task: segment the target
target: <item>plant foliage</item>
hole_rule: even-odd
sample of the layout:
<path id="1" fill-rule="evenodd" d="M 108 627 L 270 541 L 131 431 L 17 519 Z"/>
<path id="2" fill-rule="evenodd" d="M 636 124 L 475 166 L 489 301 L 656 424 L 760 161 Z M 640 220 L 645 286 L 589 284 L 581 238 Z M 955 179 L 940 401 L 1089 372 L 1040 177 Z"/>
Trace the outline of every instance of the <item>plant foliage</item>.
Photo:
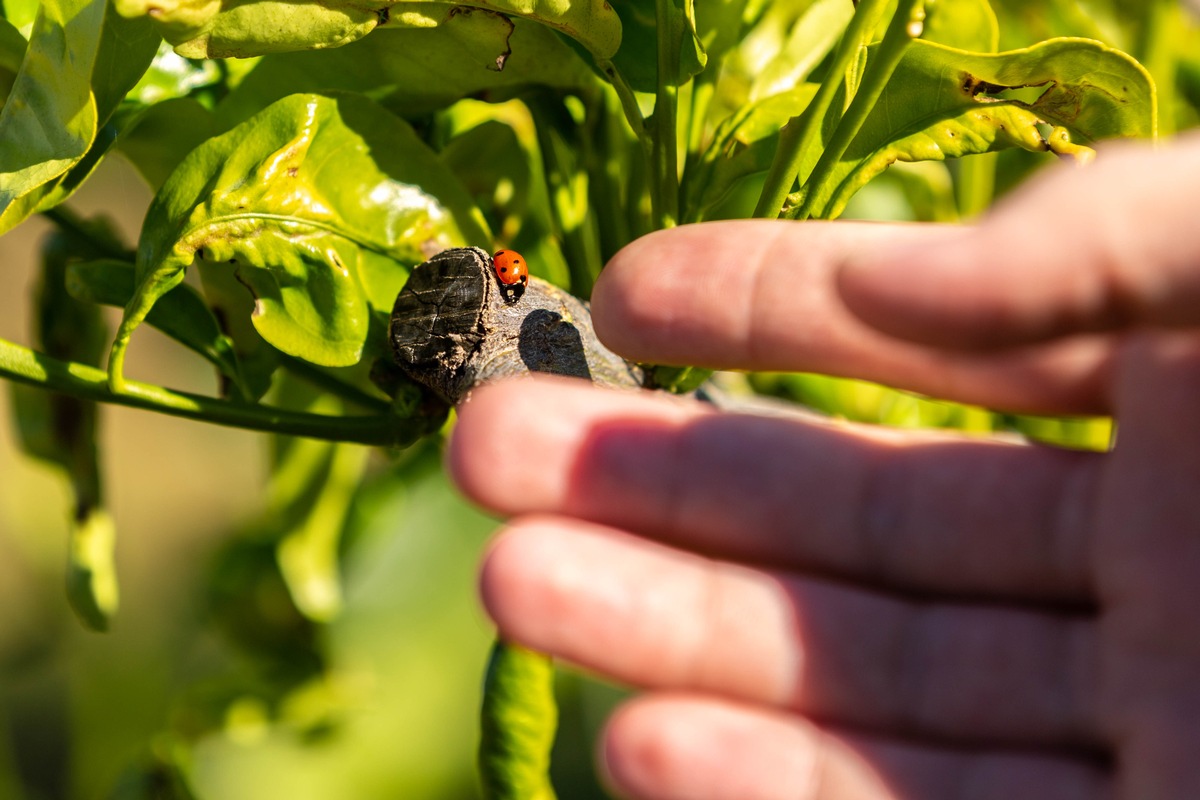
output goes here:
<path id="1" fill-rule="evenodd" d="M 88 627 L 107 629 L 116 609 L 115 522 L 105 503 L 96 436 L 101 403 L 119 403 L 272 434 L 271 475 L 262 513 L 225 552 L 209 583 L 214 624 L 259 664 L 252 687 L 179 703 L 188 724 L 171 724 L 117 783 L 117 797 L 201 796 L 192 750 L 215 730 L 234 730 L 252 707 L 273 726 L 300 719 L 315 738 L 339 716 L 327 633 L 347 605 L 340 572 L 380 498 L 425 481 L 446 411 L 387 367 L 386 316 L 412 267 L 449 246 L 517 247 L 537 274 L 585 298 L 605 261 L 636 236 L 679 223 L 754 216 L 800 219 L 860 216 L 953 221 L 985 210 L 995 194 L 1053 157 L 1088 163 L 1101 139 L 1156 136 L 1195 123 L 1200 94 L 1196 31 L 1174 1 L 1125 4 L 1103 0 L 714 0 L 477 0 L 461 3 L 422 0 L 215 2 L 205 0 L 2 0 L 0 33 L 0 234 L 38 213 L 56 226 L 41 255 L 33 348 L 0 341 L 0 373 L 12 381 L 22 448 L 62 470 L 74 491 L 67 578 L 69 602 Z M 500 644 L 489 671 L 479 766 L 487 797 L 553 797 L 547 777 L 555 716 L 551 666 L 538 655 Z M 1106 447 L 1108 422 L 1025 419 L 947 404 L 826 376 L 761 374 L 742 379 L 744 389 L 794 400 L 836 415 L 893 424 L 1017 430 L 1075 446 Z M 124 242 L 103 219 L 82 219 L 68 201 L 100 164 L 118 152 L 155 192 L 136 242 Z M 142 324 L 157 328 L 216 370 L 217 394 L 191 395 L 126 378 L 126 357 Z M 691 392 L 709 373 L 682 364 L 651 370 L 658 387 Z M 383 446 L 391 461 L 382 467 L 349 441 Z M 110 335 L 98 307 L 123 307 L 120 325 Z"/>

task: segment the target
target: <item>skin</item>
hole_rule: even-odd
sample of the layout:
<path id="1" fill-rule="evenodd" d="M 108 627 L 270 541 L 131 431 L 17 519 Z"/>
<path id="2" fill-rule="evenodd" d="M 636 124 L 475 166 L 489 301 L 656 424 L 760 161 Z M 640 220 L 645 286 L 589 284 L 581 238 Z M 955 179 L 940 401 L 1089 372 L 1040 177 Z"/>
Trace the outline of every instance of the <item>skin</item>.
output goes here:
<path id="1" fill-rule="evenodd" d="M 492 544 L 481 567 L 482 600 L 504 636 L 644 691 L 614 714 L 603 737 L 601 761 L 620 795 L 651 800 L 1112 799 L 1171 800 L 1200 796 L 1200 328 L 1200 138 L 1193 136 L 1156 150 L 1126 145 L 1103 150 L 1092 168 L 1051 168 L 971 228 L 841 223 L 729 222 L 685 227 L 645 237 L 622 251 L 605 270 L 594 292 L 594 324 L 605 343 L 635 360 L 753 369 L 812 370 L 870 379 L 942 397 L 1028 412 L 1113 414 L 1120 434 L 1111 453 L 1090 453 L 938 432 L 895 431 L 803 418 L 720 413 L 685 399 L 594 390 L 575 381 L 533 380 L 484 388 L 463 408 L 447 462 L 456 481 L 473 501 L 511 519 Z M 510 426 L 512 408 L 537 409 L 536 424 Z M 519 492 L 494 475 L 522 475 Z"/>

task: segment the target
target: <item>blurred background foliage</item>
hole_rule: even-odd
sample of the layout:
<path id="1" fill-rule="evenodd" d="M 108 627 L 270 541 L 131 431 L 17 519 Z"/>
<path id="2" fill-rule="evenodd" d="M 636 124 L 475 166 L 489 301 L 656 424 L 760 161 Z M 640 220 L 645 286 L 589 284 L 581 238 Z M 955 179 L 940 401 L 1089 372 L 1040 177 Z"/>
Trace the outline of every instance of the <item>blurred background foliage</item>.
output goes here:
<path id="1" fill-rule="evenodd" d="M 362 798 L 475 798 L 474 766 L 481 682 L 492 631 L 475 602 L 474 567 L 494 522 L 466 506 L 447 484 L 440 465 L 444 433 L 401 453 L 238 432 L 113 406 L 102 410 L 98 433 L 110 513 L 120 531 L 121 612 L 104 636 L 82 629 L 61 590 L 76 489 L 51 467 L 24 456 L 11 425 L 0 432 L 0 700 L 0 798 L 15 800 L 189 798 L 202 800 Z M 350 46 L 320 53 L 279 53 L 246 60 L 187 60 L 163 50 L 135 91 L 152 109 L 124 128 L 117 149 L 70 202 L 76 218 L 108 217 L 120 242 L 135 243 L 148 202 L 182 153 L 289 92 L 341 87 L 363 92 L 408 119 L 470 191 L 495 239 L 521 250 L 542 276 L 586 294 L 600 257 L 650 226 L 643 174 L 611 175 L 621 198 L 598 197 L 602 182 L 580 182 L 575 166 L 602 144 L 638 147 L 625 130 L 589 127 L 583 139 L 563 135 L 570 125 L 541 124 L 563 114 L 581 121 L 589 112 L 575 97 L 506 101 L 506 81 L 520 81 L 519 67 L 488 87 L 486 100 L 446 100 L 481 89 L 401 80 L 413 64 L 377 57 L 376 47 L 443 59 L 454 42 L 416 39 L 425 31 L 379 31 Z M 994 0 L 1001 49 L 1020 48 L 1057 35 L 1097 38 L 1136 56 L 1158 80 L 1161 132 L 1183 130 L 1200 122 L 1200 43 L 1193 20 L 1172 2 L 1124 3 L 1114 0 Z M 923 398 L 861 382 L 808 374 L 718 375 L 727 390 L 776 396 L 844 418 L 892 425 L 950 427 L 972 432 L 1014 431 L 1067 446 L 1104 449 L 1113 434 L 1109 421 L 1022 418 Z M 857 194 L 843 217 L 956 221 L 986 206 L 956 192 L 988 175 L 1000 196 L 1051 158 L 1011 149 L 950 163 L 932 162 L 892 169 Z M 719 23 L 698 32 L 710 51 L 733 48 L 708 114 L 715 120 L 745 105 L 770 81 L 785 80 L 790 51 L 817 46 L 795 24 L 816 2 L 771 3 L 759 36 L 728 42 Z M 591 764 L 595 733 L 622 691 L 569 672 L 559 676 L 561 719 L 552 776 L 562 798 L 603 798 Z M 32 309 L 49 222 L 35 216 L 0 241 L 10 289 L 0 296 L 0 338 L 32 342 Z M 130 354 L 130 371 L 155 375 L 164 385 L 208 393 L 217 391 L 210 365 L 149 330 Z M 563 91 L 594 79 L 563 39 L 520 19 L 514 32 L 556 64 Z M 275 393 L 296 408 L 338 407 L 307 384 L 285 378 Z M 762 177 L 722 200 L 711 216 L 746 214 Z M 31 4 L 5 0 L 5 14 L 17 29 L 28 31 Z M 587 209 L 631 201 L 626 216 L 589 215 Z M 0 62 L 0 88 L 7 94 L 13 70 Z"/>
<path id="2" fill-rule="evenodd" d="M 0 604 L 7 611 L 0 620 L 0 798 L 18 800 L 69 798 L 477 798 L 475 763 L 482 678 L 493 631 L 477 605 L 473 570 L 494 521 L 469 508 L 450 488 L 441 469 L 442 435 L 397 454 L 349 444 L 262 436 L 119 407 L 105 407 L 98 430 L 109 508 L 121 532 L 115 565 L 121 579 L 121 609 L 104 635 L 85 630 L 74 617 L 62 589 L 73 491 L 57 469 L 21 453 L 12 423 L 0 428 Z M 568 673 L 558 679 L 562 716 L 553 778 L 567 797 L 603 797 L 593 771 L 591 742 L 619 691 Z M 0 338 L 29 342 L 43 246 L 53 239 L 53 226 L 36 217 L 0 240 L 0 257 L 16 290 L 1 297 Z M 123 159 L 110 157 L 71 202 L 74 214 L 110 218 L 124 242 L 135 239 L 152 192 Z M 150 329 L 130 357 L 131 372 L 152 374 L 171 387 L 210 394 L 216 391 L 211 366 Z M 290 406 L 329 411 L 329 400 L 301 381 L 275 387 Z M 479 160 L 480 152 L 451 150 L 453 162 Z M 0 393 L 0 409 L 9 417 L 10 393 Z M 107 328 L 114 329 L 120 311 L 108 309 Z M 474 130 L 470 108 L 456 121 Z"/>

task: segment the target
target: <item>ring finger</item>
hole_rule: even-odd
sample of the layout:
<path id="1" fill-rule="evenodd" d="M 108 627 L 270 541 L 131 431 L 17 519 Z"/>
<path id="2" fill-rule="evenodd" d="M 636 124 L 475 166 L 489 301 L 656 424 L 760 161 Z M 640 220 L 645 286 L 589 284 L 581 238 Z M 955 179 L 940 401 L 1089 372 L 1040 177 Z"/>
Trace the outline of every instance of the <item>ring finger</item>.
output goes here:
<path id="1" fill-rule="evenodd" d="M 994 745 L 1097 748 L 1100 741 L 1090 705 L 1089 669 L 1096 645 L 1094 624 L 1090 618 L 999 607 L 925 603 L 833 583 L 710 560 L 589 523 L 555 517 L 532 517 L 517 521 L 491 546 L 481 576 L 484 603 L 506 637 L 643 688 L 699 691 L 793 710 L 817 719 L 903 737 L 944 738 Z"/>

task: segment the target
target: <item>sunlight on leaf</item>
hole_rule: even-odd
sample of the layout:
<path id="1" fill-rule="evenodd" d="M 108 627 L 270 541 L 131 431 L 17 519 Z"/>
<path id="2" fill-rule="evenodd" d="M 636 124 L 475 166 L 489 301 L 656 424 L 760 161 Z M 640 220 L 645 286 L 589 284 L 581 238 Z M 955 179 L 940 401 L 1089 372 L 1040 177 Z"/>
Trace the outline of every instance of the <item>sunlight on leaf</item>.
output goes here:
<path id="1" fill-rule="evenodd" d="M 1155 90 L 1147 72 L 1129 56 L 1091 40 L 1056 39 L 1022 50 L 991 55 L 965 52 L 918 39 L 906 52 L 882 96 L 813 204 L 819 217 L 837 217 L 855 191 L 896 161 L 940 160 L 1015 147 L 1038 152 L 1054 152 L 1086 160 L 1090 154 L 1089 144 L 1108 137 L 1152 137 L 1155 132 Z M 1037 86 L 1036 97 L 1025 101 L 1003 96 L 1004 90 Z"/>
<path id="2" fill-rule="evenodd" d="M 0 148 L 0 233 L 7 232 L 33 213 L 53 207 L 71 195 L 95 168 L 114 139 L 115 131 L 101 128 L 112 117 L 125 93 L 136 83 L 152 59 L 159 40 L 146 20 L 125 20 L 110 10 L 104 0 L 47 0 L 35 26 L 27 50 L 0 117 L 0 139 L 10 146 Z"/>
<path id="3" fill-rule="evenodd" d="M 494 99 L 538 85 L 577 90 L 598 81 L 588 63 L 551 29 L 526 19 L 508 17 L 479 10 L 465 10 L 431 20 L 430 27 L 385 26 L 360 41 L 329 51 L 293 52 L 268 55 L 217 108 L 218 117 L 229 123 L 243 122 L 267 104 L 294 92 L 344 90 L 364 93 L 396 113 L 407 117 L 448 106 L 463 97 L 478 96 Z"/>
<path id="4" fill-rule="evenodd" d="M 174 45 L 178 54 L 191 58 L 245 57 L 285 51 L 339 47 L 361 38 L 379 27 L 431 27 L 462 9 L 473 8 L 492 13 L 532 19 L 575 39 L 597 58 L 608 58 L 616 51 L 621 39 L 621 21 L 606 0 L 586 0 L 566 3 L 553 0 L 480 0 L 469 7 L 447 2 L 369 0 L 361 3 L 344 0 L 302 4 L 280 0 L 219 3 L 212 0 L 116 0 L 119 12 L 129 17 L 152 15 L 166 40 Z"/>
<path id="5" fill-rule="evenodd" d="M 463 188 L 404 122 L 364 98 L 352 95 L 295 95 L 277 102 L 241 126 L 196 148 L 171 175 L 147 213 L 137 258 L 138 291 L 126 309 L 110 361 L 110 379 L 119 387 L 123 354 L 130 335 L 161 296 L 180 282 L 188 265 L 196 258 L 237 264 L 236 278 L 255 296 L 252 322 L 262 337 L 281 351 L 327 367 L 349 365 L 359 361 L 367 334 L 370 311 L 361 276 L 364 249 L 391 258 L 398 273 L 446 247 L 467 243 L 490 243 Z"/>

